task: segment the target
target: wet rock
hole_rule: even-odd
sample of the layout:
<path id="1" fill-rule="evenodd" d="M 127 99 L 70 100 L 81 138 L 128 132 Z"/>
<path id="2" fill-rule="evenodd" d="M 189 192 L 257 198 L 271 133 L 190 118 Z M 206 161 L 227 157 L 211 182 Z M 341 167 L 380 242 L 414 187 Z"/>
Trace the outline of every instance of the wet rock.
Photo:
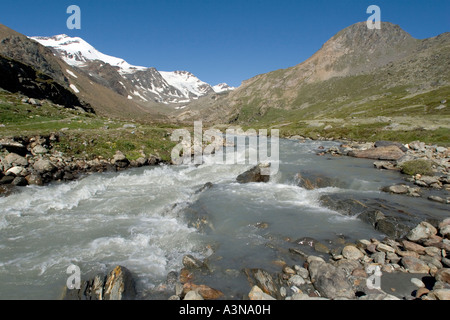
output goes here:
<path id="1" fill-rule="evenodd" d="M 199 188 L 195 193 L 197 194 L 209 189 L 213 187 L 213 184 L 210 182 L 205 183 L 201 188 Z"/>
<path id="2" fill-rule="evenodd" d="M 343 182 L 331 177 L 326 176 L 322 173 L 311 171 L 303 171 L 295 176 L 295 180 L 297 181 L 297 185 L 305 189 L 310 190 L 321 188 L 332 187 L 344 187 L 346 186 Z"/>
<path id="3" fill-rule="evenodd" d="M 310 274 L 311 280 L 315 288 L 320 292 L 321 296 L 331 299 L 340 298 L 345 298 L 352 299 L 356 297 L 346 275 L 344 271 L 328 263 L 317 261 L 313 261 L 308 265 L 308 270 Z"/>
<path id="4" fill-rule="evenodd" d="M 192 271 L 186 268 L 183 268 L 180 272 L 179 279 L 182 284 L 192 281 L 194 279 L 194 275 Z"/>
<path id="5" fill-rule="evenodd" d="M 324 244 L 320 242 L 316 242 L 314 245 L 314 250 L 321 253 L 330 253 L 330 249 Z"/>
<path id="6" fill-rule="evenodd" d="M 188 269 L 200 269 L 205 267 L 203 262 L 197 259 L 191 255 L 185 255 L 182 260 L 183 265 Z"/>
<path id="7" fill-rule="evenodd" d="M 89 280 L 82 282 L 80 289 L 69 290 L 66 286 L 63 295 L 63 300 L 132 300 L 136 298 L 136 293 L 134 280 L 130 271 L 122 266 L 116 266 L 106 277 L 100 274 Z"/>
<path id="8" fill-rule="evenodd" d="M 264 171 L 261 170 L 266 169 L 271 165 L 262 164 L 260 164 L 243 173 L 238 176 L 236 180 L 240 183 L 242 184 L 247 183 L 258 182 L 258 183 L 262 182 L 264 183 L 269 182 L 270 178 L 270 175 L 263 175 Z"/>
<path id="9" fill-rule="evenodd" d="M 135 285 L 134 280 L 130 271 L 126 268 L 122 266 L 117 266 L 109 273 L 106 279 L 104 289 L 104 300 L 133 300 L 136 296 Z"/>
<path id="10" fill-rule="evenodd" d="M 408 186 L 404 185 L 392 185 L 394 186 L 390 186 L 382 188 L 382 191 L 390 193 L 399 194 L 407 194 L 409 190 Z"/>

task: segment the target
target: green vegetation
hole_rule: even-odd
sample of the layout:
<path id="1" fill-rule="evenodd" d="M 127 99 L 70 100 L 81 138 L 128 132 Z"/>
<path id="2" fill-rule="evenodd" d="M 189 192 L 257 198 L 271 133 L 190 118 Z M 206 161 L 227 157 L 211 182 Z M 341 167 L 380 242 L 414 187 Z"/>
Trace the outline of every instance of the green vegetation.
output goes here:
<path id="1" fill-rule="evenodd" d="M 81 111 L 59 107 L 44 101 L 40 107 L 21 102 L 21 98 L 17 95 L 4 92 L 0 92 L 0 137 L 10 137 L 44 135 L 59 131 L 59 142 L 55 145 L 56 150 L 63 152 L 67 156 L 90 159 L 97 157 L 108 159 L 112 158 L 116 151 L 121 150 L 130 160 L 134 160 L 144 155 L 157 155 L 164 161 L 170 160 L 170 153 L 176 143 L 171 141 L 169 136 L 171 131 L 177 127 L 166 124 L 150 124 L 131 122 L 105 118 Z M 127 123 L 135 126 L 124 127 Z"/>
<path id="2" fill-rule="evenodd" d="M 413 161 L 408 161 L 402 164 L 401 167 L 403 173 L 410 175 L 414 175 L 418 174 L 425 175 L 432 175 L 434 174 L 432 169 L 431 162 L 426 160 L 411 160 Z"/>

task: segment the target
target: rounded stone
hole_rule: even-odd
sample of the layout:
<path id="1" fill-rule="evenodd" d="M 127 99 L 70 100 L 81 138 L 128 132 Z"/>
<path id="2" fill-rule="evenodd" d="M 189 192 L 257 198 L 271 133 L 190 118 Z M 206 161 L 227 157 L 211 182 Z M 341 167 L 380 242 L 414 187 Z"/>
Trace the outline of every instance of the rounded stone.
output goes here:
<path id="1" fill-rule="evenodd" d="M 351 245 L 345 246 L 342 251 L 342 254 L 344 258 L 351 260 L 358 260 L 363 258 L 364 256 L 364 255 L 357 247 Z"/>

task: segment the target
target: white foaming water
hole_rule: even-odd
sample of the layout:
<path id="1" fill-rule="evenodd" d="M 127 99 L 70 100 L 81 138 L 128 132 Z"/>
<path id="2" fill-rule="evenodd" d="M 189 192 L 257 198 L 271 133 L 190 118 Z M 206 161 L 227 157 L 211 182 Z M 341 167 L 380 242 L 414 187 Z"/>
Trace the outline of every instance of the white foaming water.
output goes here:
<path id="1" fill-rule="evenodd" d="M 142 291 L 155 285 L 164 279 L 170 270 L 179 270 L 183 254 L 202 256 L 207 250 L 196 230 L 187 226 L 180 212 L 197 197 L 196 190 L 207 182 L 219 182 L 234 179 L 246 166 L 217 166 L 205 164 L 201 166 L 162 167 L 130 170 L 117 174 L 96 174 L 71 183 L 50 185 L 45 187 L 28 187 L 7 197 L 0 198 L 0 244 L 0 284 L 0 298 L 57 298 L 67 278 L 65 271 L 68 266 L 73 263 L 79 266 L 85 278 L 107 270 L 117 264 L 125 265 L 139 277 L 138 286 Z M 14 281 L 12 275 L 23 275 Z M 44 285 L 45 292 L 36 293 Z M 25 284 L 29 287 L 27 292 L 22 288 Z"/>
<path id="2" fill-rule="evenodd" d="M 119 264 L 129 268 L 136 277 L 138 292 L 144 296 L 165 279 L 168 272 L 180 270 L 183 255 L 190 254 L 202 258 L 210 257 L 213 268 L 241 270 L 246 267 L 274 267 L 270 262 L 279 258 L 277 248 L 293 246 L 285 238 L 313 237 L 320 240 L 329 239 L 339 234 L 357 238 L 376 237 L 380 234 L 367 224 L 354 217 L 348 217 L 320 206 L 320 197 L 325 194 L 346 193 L 359 193 L 369 197 L 379 197 L 379 186 L 390 183 L 394 173 L 386 173 L 386 178 L 374 172 L 378 180 L 373 184 L 369 183 L 372 166 L 358 159 L 334 159 L 330 161 L 313 153 L 320 143 L 303 144 L 281 141 L 280 171 L 267 183 L 238 184 L 235 179 L 239 174 L 250 168 L 252 164 L 218 165 L 207 156 L 202 165 L 168 166 L 134 169 L 119 173 L 95 174 L 74 182 L 40 187 L 27 187 L 7 197 L 0 197 L 0 299 L 58 299 L 67 279 L 66 268 L 73 263 L 80 267 L 84 280 Z M 296 184 L 295 176 L 303 170 L 315 170 L 349 183 L 345 188 L 329 187 L 307 191 Z M 210 228 L 202 233 L 188 225 L 189 217 L 205 217 Z M 217 283 L 219 287 L 242 286 L 243 290 L 249 290 L 244 278 L 243 284 Z M 211 182 L 213 187 L 198 191 L 206 182 Z M 243 159 L 243 154 L 237 154 L 237 159 Z"/>

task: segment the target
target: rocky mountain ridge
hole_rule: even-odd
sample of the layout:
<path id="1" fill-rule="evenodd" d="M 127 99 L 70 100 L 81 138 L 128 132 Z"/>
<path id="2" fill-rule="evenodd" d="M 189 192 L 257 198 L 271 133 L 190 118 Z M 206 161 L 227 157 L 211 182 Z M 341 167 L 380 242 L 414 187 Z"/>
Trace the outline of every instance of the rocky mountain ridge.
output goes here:
<path id="1" fill-rule="evenodd" d="M 151 67 L 134 66 L 122 59 L 103 54 L 81 38 L 64 35 L 57 35 L 50 37 L 32 37 L 30 38 L 49 48 L 60 58 L 70 65 L 77 68 L 91 78 L 130 100 L 134 99 L 144 104 L 150 101 L 166 104 L 186 103 L 203 96 L 216 92 L 214 87 L 202 81 L 189 72 L 185 71 L 163 72 Z M 220 92 L 225 90 L 233 90 L 229 86 L 220 88 Z"/>
<path id="2" fill-rule="evenodd" d="M 310 58 L 295 66 L 259 75 L 243 82 L 241 86 L 208 108 L 220 110 L 220 119 L 214 117 L 214 112 L 205 114 L 200 105 L 198 112 L 192 113 L 191 118 L 203 117 L 207 121 L 215 122 L 224 118 L 225 113 L 230 123 L 280 123 L 295 120 L 325 118 L 343 118 L 355 116 L 390 116 L 404 108 L 422 114 L 424 109 L 430 111 L 431 107 L 439 106 L 441 100 L 447 100 L 450 90 L 450 33 L 445 33 L 429 39 L 415 39 L 397 25 L 384 21 L 380 30 L 371 30 L 362 22 L 348 27 L 338 33 L 329 40 Z M 449 114 L 446 109 L 441 109 L 441 113 Z"/>

